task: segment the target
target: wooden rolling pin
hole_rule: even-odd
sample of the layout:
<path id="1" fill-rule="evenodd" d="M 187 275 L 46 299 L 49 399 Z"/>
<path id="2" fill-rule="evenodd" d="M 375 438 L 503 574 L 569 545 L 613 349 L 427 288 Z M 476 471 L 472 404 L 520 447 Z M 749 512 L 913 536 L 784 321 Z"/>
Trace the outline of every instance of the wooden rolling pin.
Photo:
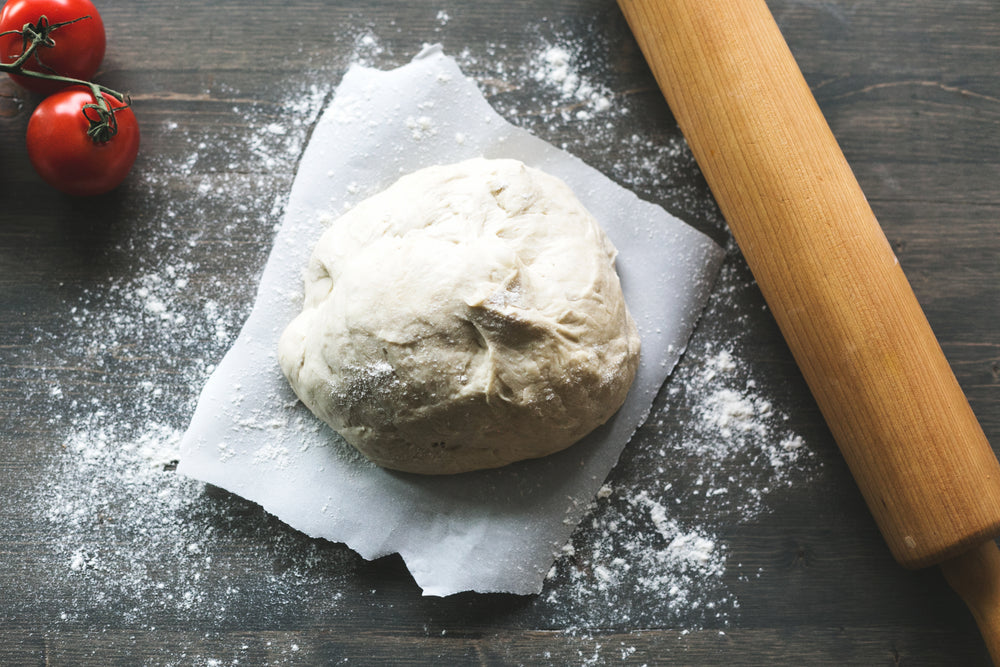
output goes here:
<path id="1" fill-rule="evenodd" d="M 688 142 L 794 356 L 895 558 L 908 569 L 941 564 L 951 585 L 963 596 L 979 623 L 995 663 L 1000 664 L 1000 554 L 992 537 L 1000 533 L 1000 465 L 956 380 L 888 242 L 805 81 L 764 0 L 618 0 L 622 10 Z"/>

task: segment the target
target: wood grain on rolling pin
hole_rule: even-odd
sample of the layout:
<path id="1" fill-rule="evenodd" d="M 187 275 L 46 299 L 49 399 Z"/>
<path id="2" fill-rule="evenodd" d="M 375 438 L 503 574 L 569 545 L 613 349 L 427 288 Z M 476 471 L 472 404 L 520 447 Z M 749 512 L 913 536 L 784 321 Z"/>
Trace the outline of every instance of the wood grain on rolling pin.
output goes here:
<path id="1" fill-rule="evenodd" d="M 906 567 L 923 567 L 950 558 L 1000 533 L 1000 467 L 872 211 L 763 0 L 619 0 L 621 6 L 801 370 L 896 559 Z"/>

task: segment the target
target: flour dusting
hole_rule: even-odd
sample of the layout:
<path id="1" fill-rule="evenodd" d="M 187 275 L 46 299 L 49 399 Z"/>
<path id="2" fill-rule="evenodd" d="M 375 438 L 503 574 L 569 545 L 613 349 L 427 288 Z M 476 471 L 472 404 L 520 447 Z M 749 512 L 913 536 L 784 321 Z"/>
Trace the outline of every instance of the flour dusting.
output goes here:
<path id="1" fill-rule="evenodd" d="M 96 617 L 102 605 L 129 608 L 125 624 L 146 630 L 153 611 L 217 625 L 242 612 L 279 618 L 289 604 L 318 599 L 329 605 L 342 596 L 361 560 L 340 546 L 309 539 L 282 528 L 257 508 L 175 474 L 178 440 L 195 406 L 200 388 L 237 334 L 253 300 L 255 278 L 263 264 L 301 151 L 331 87 L 307 81 L 269 107 L 234 103 L 233 116 L 251 127 L 253 140 L 245 145 L 171 121 L 159 128 L 158 140 L 171 150 L 147 151 L 137 169 L 132 194 L 153 217 L 136 221 L 143 233 L 108 251 L 130 257 L 135 272 L 98 286 L 63 286 L 64 317 L 76 332 L 67 339 L 39 330 L 31 358 L 17 360 L 53 441 L 47 475 L 28 502 L 51 538 L 43 566 L 54 572 L 61 608 L 52 622 L 69 623 Z M 750 285 L 748 276 L 732 269 L 733 251 L 703 324 L 649 419 L 550 572 L 543 593 L 525 604 L 569 633 L 626 621 L 635 626 L 670 623 L 679 628 L 723 627 L 740 608 L 729 582 L 740 576 L 720 529 L 719 514 L 747 522 L 767 509 L 769 492 L 807 479 L 815 467 L 807 442 L 790 428 L 781 404 L 741 357 L 739 341 L 711 340 L 713 319 L 731 315 L 734 292 Z M 580 34 L 541 37 L 527 58 L 507 57 L 501 44 L 461 51 L 459 61 L 504 117 L 583 158 L 642 196 L 663 198 L 674 213 L 722 231 L 723 224 L 706 190 L 688 184 L 696 168 L 679 132 L 643 138 L 627 129 L 641 102 L 621 92 L 607 62 L 584 52 Z M 375 31 L 356 35 L 352 60 L 383 66 L 391 54 Z M 248 271 L 242 284 L 216 280 L 215 247 L 221 245 Z M 436 132 L 433 109 L 406 122 L 415 138 Z M 239 555 L 218 552 L 216 535 L 239 536 Z M 612 162 L 601 149 L 612 143 L 626 146 L 629 158 Z M 288 455 L 283 442 L 257 453 L 271 462 Z M 179 179 L 196 184 L 190 197 L 173 197 Z M 201 210 L 231 210 L 227 220 L 202 220 Z M 454 19 L 443 9 L 435 17 L 436 30 L 444 30 Z M 271 573 L 253 580 L 230 562 L 234 557 L 243 568 Z M 199 659 L 202 664 L 234 664 L 245 651 L 236 648 L 234 660 Z M 742 477 L 731 479 L 732 460 L 741 460 Z M 291 645 L 285 653 L 291 661 L 299 649 Z M 597 649 L 580 662 L 598 661 Z M 622 661 L 635 650 L 623 646 Z"/>
<path id="2" fill-rule="evenodd" d="M 688 628 L 725 627 L 741 605 L 730 589 L 729 579 L 747 576 L 731 559 L 726 541 L 716 533 L 726 517 L 744 524 L 767 510 L 767 498 L 774 490 L 810 479 L 818 466 L 802 437 L 788 427 L 788 420 L 755 378 L 753 368 L 739 358 L 740 340 L 720 341 L 711 337 L 714 317 L 731 315 L 733 293 L 751 286 L 740 273 L 727 264 L 688 355 L 667 384 L 664 399 L 626 451 L 622 463 L 597 498 L 591 513 L 553 566 L 545 596 L 553 611 L 569 628 L 609 625 L 624 619 L 637 627 L 668 623 Z M 617 474 L 632 464 L 646 475 L 618 478 Z"/>

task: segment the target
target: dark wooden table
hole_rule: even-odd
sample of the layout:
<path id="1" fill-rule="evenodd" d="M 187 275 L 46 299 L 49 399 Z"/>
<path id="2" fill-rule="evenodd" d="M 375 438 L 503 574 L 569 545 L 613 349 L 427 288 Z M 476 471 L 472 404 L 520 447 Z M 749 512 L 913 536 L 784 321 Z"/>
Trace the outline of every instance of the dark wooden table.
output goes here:
<path id="1" fill-rule="evenodd" d="M 366 563 L 344 546 L 307 539 L 232 494 L 183 483 L 156 455 L 186 425 L 203 379 L 231 342 L 248 310 L 309 124 L 352 60 L 386 68 L 407 62 L 427 42 L 442 42 L 506 117 L 569 151 L 726 244 L 728 233 L 619 12 L 612 2 L 260 2 L 105 2 L 100 3 L 110 41 L 101 81 L 133 93 L 143 132 L 143 151 L 129 182 L 110 195 L 81 203 L 52 192 L 33 174 L 21 142 L 36 97 L 0 83 L 0 665 L 213 664 L 755 664 L 988 665 L 988 658 L 968 612 L 935 570 L 906 572 L 892 561 L 738 253 L 731 246 L 720 284 L 671 385 L 611 476 L 612 495 L 598 502 L 540 597 L 465 594 L 424 599 L 397 556 Z M 1000 447 L 1000 7 L 994 1 L 772 2 L 770 6 L 865 191 L 991 442 Z M 681 448 L 699 403 L 691 384 L 719 349 L 732 351 L 738 380 L 788 419 L 768 435 L 799 434 L 808 451 L 782 481 L 744 454 L 709 461 Z M 687 599 L 649 585 L 631 541 L 658 550 L 657 527 L 636 496 L 662 500 L 673 520 L 711 536 L 725 557 L 724 573 L 685 581 Z M 607 110 L 533 75 L 551 45 L 566 46 L 576 70 L 612 103 Z M 754 509 L 698 499 L 699 469 L 707 464 L 714 484 L 731 477 L 730 491 L 759 501 Z M 684 574 L 665 566 L 669 582 Z"/>

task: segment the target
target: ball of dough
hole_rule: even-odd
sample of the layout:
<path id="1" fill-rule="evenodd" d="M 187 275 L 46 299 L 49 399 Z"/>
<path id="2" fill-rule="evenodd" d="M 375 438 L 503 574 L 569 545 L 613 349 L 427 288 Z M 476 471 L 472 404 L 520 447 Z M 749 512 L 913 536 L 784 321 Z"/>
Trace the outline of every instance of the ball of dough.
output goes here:
<path id="1" fill-rule="evenodd" d="M 514 160 L 475 159 L 451 165 L 430 167 L 411 174 L 342 215 L 321 237 L 306 268 L 304 308 L 280 336 L 279 365 L 302 402 L 374 463 L 392 469 L 425 474 L 455 473 L 494 467 L 563 450 L 609 419 L 624 401 L 637 369 L 640 344 L 634 321 L 628 312 L 614 265 L 617 250 L 564 182 Z"/>

